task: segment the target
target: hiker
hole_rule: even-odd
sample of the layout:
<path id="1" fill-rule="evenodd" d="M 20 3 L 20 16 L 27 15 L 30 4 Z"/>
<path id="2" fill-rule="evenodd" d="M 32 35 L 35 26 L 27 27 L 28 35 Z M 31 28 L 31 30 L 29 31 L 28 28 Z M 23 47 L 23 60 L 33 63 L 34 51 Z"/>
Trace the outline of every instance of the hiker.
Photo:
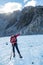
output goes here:
<path id="1" fill-rule="evenodd" d="M 16 34 L 18 35 L 12 35 L 10 39 L 11 44 L 12 44 L 13 56 L 14 58 L 15 56 L 15 47 L 18 53 L 20 58 L 22 58 L 21 54 L 20 53 L 17 42 L 17 37 L 21 34 Z"/>

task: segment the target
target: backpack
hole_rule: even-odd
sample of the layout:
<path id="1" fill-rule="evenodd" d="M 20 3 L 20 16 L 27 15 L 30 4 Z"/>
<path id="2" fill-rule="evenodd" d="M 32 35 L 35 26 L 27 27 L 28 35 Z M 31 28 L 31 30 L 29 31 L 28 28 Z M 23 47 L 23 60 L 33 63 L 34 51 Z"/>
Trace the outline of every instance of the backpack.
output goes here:
<path id="1" fill-rule="evenodd" d="M 17 38 L 14 36 L 10 38 L 10 41 L 12 44 L 17 43 Z"/>

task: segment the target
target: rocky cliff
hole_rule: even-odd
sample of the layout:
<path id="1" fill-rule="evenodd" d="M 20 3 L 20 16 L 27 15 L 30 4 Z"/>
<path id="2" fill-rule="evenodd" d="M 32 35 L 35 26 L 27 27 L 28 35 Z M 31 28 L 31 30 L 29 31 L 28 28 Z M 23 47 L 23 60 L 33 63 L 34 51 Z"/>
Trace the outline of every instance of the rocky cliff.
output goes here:
<path id="1" fill-rule="evenodd" d="M 21 10 L 23 11 L 18 11 L 20 10 L 16 11 L 12 12 L 14 13 L 4 14 L 6 13 L 0 14 L 0 36 L 8 36 L 13 34 L 17 34 L 17 33 L 21 32 L 22 35 L 37 34 L 43 34 L 43 6 L 38 6 L 34 7 L 30 6 L 29 7 L 25 7 L 25 8 Z"/>

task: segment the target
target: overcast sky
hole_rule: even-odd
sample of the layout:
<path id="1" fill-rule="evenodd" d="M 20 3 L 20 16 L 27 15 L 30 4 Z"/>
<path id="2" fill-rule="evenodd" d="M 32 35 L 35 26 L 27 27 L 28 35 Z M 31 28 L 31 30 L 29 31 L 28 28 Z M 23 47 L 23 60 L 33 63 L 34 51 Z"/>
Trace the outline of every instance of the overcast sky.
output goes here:
<path id="1" fill-rule="evenodd" d="M 43 5 L 43 0 L 0 0 L 0 13 L 4 13 L 13 12 L 15 10 L 21 10 L 23 7 L 30 6 Z"/>

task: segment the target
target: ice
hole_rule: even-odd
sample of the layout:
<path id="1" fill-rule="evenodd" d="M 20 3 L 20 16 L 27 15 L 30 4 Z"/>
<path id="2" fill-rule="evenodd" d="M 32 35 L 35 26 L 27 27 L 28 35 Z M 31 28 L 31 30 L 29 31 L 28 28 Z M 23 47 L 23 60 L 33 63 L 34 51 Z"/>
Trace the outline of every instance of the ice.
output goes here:
<path id="1" fill-rule="evenodd" d="M 12 55 L 11 60 L 10 59 L 11 54 L 12 50 L 12 47 L 10 41 L 10 37 L 0 37 L 0 65 L 43 65 L 43 35 L 27 35 L 25 36 L 20 36 L 17 38 L 18 42 L 18 46 L 21 54 L 23 56 L 22 60 L 21 57 L 20 59 L 18 54 L 15 48 L 15 50 L 16 52 L 15 51 L 16 55 L 14 59 Z"/>

